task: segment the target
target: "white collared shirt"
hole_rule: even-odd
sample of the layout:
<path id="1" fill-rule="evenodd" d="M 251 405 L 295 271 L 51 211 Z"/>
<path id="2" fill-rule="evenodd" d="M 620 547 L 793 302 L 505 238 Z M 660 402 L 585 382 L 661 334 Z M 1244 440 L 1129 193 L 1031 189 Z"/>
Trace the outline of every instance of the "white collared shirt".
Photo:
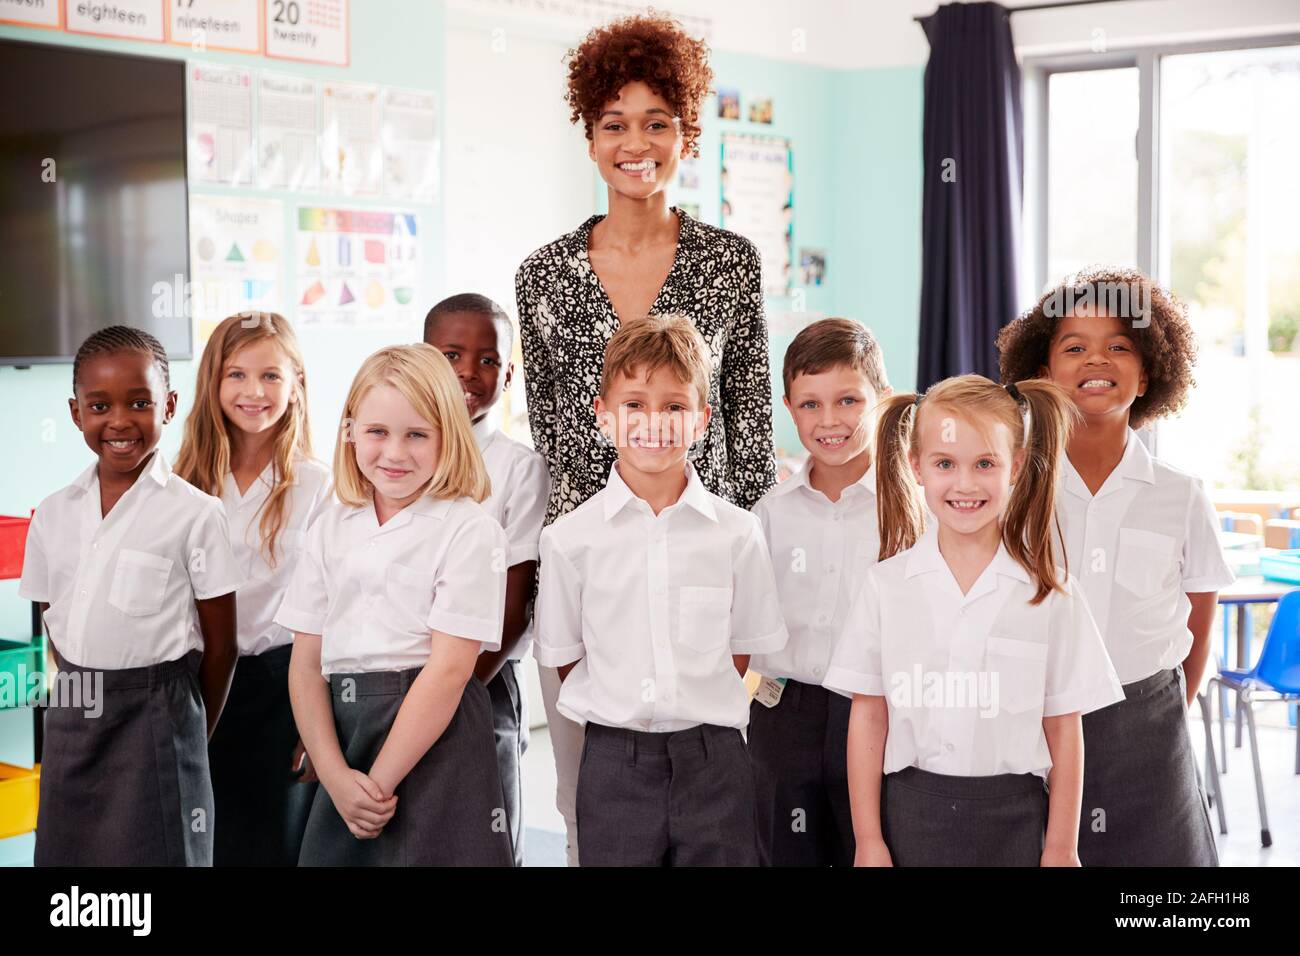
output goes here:
<path id="1" fill-rule="evenodd" d="M 291 582 L 275 621 L 292 631 L 321 636 L 322 674 L 400 670 L 420 667 L 427 663 L 432 649 L 431 630 L 482 643 L 482 651 L 499 649 L 504 609 L 507 544 L 504 533 L 493 518 L 470 498 L 438 499 L 425 496 L 379 525 L 372 500 L 358 509 L 331 498 L 311 526 Z"/>
<path id="2" fill-rule="evenodd" d="M 1079 579 L 1122 683 L 1132 683 L 1180 664 L 1190 651 L 1193 639 L 1187 623 L 1192 605 L 1186 594 L 1216 591 L 1235 580 L 1218 543 L 1216 513 L 1200 481 L 1152 457 L 1136 434 L 1130 429 L 1123 456 L 1094 498 L 1067 456 L 1063 461 L 1057 508 L 1071 573 Z"/>
<path id="3" fill-rule="evenodd" d="M 44 499 L 37 508 L 28 535 L 19 594 L 26 599 L 50 604 L 44 619 L 53 645 L 65 660 L 82 667 L 115 670 L 146 666 L 177 659 L 204 646 L 194 603 L 233 592 L 243 583 L 231 546 L 226 518 L 219 500 L 195 488 L 175 474 L 161 451 L 155 451 L 151 462 L 104 517 L 96 464 L 91 465 L 74 483 Z"/>
<path id="4" fill-rule="evenodd" d="M 231 529 L 231 542 L 237 562 L 248 583 L 238 590 L 237 601 L 239 653 L 243 656 L 254 655 L 292 642 L 293 633 L 273 621 L 290 581 L 311 522 L 330 493 L 330 469 L 317 460 L 299 457 L 295 462 L 294 482 L 289 494 L 284 513 L 284 523 L 277 538 L 275 567 L 271 566 L 262 547 L 260 525 L 263 507 L 273 489 L 275 466 L 270 463 L 241 496 L 233 474 L 226 475 L 221 497 Z"/>
<path id="5" fill-rule="evenodd" d="M 784 648 L 773 654 L 755 655 L 750 667 L 766 676 L 790 678 L 809 684 L 821 685 L 853 598 L 867 570 L 878 561 L 879 543 L 874 464 L 859 481 L 846 487 L 836 503 L 808 483 L 813 462 L 811 457 L 802 469 L 767 493 L 753 508 L 762 525 L 774 568 L 781 608 L 790 639 Z"/>
<path id="6" fill-rule="evenodd" d="M 501 524 L 509 543 L 508 567 L 538 559 L 539 541 L 549 496 L 549 474 L 543 457 L 523 444 L 501 433 L 486 419 L 473 426 L 473 432 L 483 458 L 491 483 L 491 494 L 481 505 Z M 534 629 L 531 618 L 512 655 L 512 659 L 522 659 L 532 642 Z"/>
<path id="7" fill-rule="evenodd" d="M 938 529 L 932 524 L 914 547 L 870 568 L 833 657 L 825 685 L 840 692 L 885 697 L 888 709 L 888 727 L 883 770 L 887 774 L 912 766 L 931 772 L 956 776 L 1035 773 L 1045 777 L 1052 763 L 1042 725 L 1044 717 L 1095 710 L 1123 699 L 1122 690 L 1077 582 L 1070 578 L 1065 593 L 1053 591 L 1038 605 L 1029 604 L 1036 591 L 1027 572 L 1001 545 L 989 565 L 964 596 L 938 548 Z"/>
<path id="8" fill-rule="evenodd" d="M 541 665 L 555 667 L 578 661 L 562 685 L 557 705 L 560 712 L 581 724 L 589 722 L 641 731 L 673 732 L 704 724 L 741 728 L 748 724 L 748 694 L 731 656 L 777 651 L 788 640 L 777 600 L 774 577 L 757 518 L 707 491 L 689 463 L 686 488 L 677 502 L 656 514 L 626 486 L 614 465 L 604 489 L 542 531 L 535 657 Z"/>

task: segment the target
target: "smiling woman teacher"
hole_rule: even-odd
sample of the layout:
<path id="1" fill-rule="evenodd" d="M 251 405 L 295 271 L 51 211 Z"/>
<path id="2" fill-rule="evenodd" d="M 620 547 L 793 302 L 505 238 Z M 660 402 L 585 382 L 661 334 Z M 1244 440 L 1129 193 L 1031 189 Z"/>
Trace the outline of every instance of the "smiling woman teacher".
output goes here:
<path id="1" fill-rule="evenodd" d="M 591 217 L 575 230 L 531 254 L 517 271 L 516 288 L 530 425 L 535 447 L 545 457 L 552 482 L 545 523 L 568 513 L 604 487 L 617 452 L 597 431 L 594 406 L 606 345 L 622 321 L 653 314 L 677 313 L 689 318 L 710 346 L 713 360 L 708 399 L 713 411 L 706 433 L 688 455 L 706 488 L 747 509 L 775 484 L 768 343 L 758 254 L 753 244 L 738 235 L 700 223 L 667 203 L 665 189 L 683 156 L 696 152 L 700 107 L 712 80 L 705 43 L 688 38 L 669 18 L 643 16 L 623 19 L 591 32 L 569 58 L 568 100 L 574 121 L 583 120 L 591 157 L 607 186 L 609 215 Z M 583 729 L 556 711 L 560 680 L 554 668 L 539 668 L 557 774 L 557 807 L 566 821 L 569 865 L 577 863 L 576 788 Z"/>
<path id="2" fill-rule="evenodd" d="M 689 456 L 707 489 L 747 509 L 775 484 L 768 344 L 758 254 L 751 242 L 737 235 L 699 222 L 667 203 L 665 190 L 683 156 L 696 150 L 700 106 L 712 79 L 705 43 L 689 38 L 673 21 L 656 16 L 628 17 L 591 32 L 569 58 L 568 100 L 574 121 L 584 121 L 591 156 L 608 188 L 608 216 L 593 216 L 576 229 L 530 255 L 517 271 L 516 286 L 530 424 L 535 447 L 546 458 L 552 481 L 546 523 L 570 511 L 603 488 L 617 453 L 597 431 L 593 409 L 605 347 L 620 322 L 649 314 L 677 313 L 688 317 L 710 345 L 714 359 L 709 398 L 714 413 L 705 435 Z"/>

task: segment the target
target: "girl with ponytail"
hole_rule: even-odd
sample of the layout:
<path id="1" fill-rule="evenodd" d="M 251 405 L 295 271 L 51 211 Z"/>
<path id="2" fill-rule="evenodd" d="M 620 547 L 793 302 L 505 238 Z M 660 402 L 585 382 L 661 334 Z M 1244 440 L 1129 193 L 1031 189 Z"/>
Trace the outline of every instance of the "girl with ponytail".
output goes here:
<path id="1" fill-rule="evenodd" d="M 214 865 L 297 865 L 298 850 L 314 791 L 314 778 L 298 737 L 289 701 L 288 674 L 293 633 L 273 622 L 296 565 L 310 520 L 329 495 L 330 470 L 312 457 L 303 362 L 292 326 L 279 314 L 254 312 L 230 316 L 219 324 L 208 341 L 199 364 L 194 407 L 187 420 L 175 471 L 195 487 L 222 500 L 236 557 L 247 582 L 237 593 L 237 633 L 239 657 L 223 718 L 208 744 L 215 802 Z"/>
<path id="2" fill-rule="evenodd" d="M 1070 401 L 1056 385 L 1036 378 L 1004 388 L 980 376 L 966 375 L 939 382 L 924 395 L 903 394 L 883 402 L 876 436 L 881 562 L 868 570 L 825 678 L 826 687 L 854 696 L 848 736 L 849 786 L 859 865 L 1076 865 L 1083 762 L 1081 714 L 1119 700 L 1119 683 L 1077 584 L 1054 544 L 1054 504 L 1059 462 L 1075 419 Z"/>

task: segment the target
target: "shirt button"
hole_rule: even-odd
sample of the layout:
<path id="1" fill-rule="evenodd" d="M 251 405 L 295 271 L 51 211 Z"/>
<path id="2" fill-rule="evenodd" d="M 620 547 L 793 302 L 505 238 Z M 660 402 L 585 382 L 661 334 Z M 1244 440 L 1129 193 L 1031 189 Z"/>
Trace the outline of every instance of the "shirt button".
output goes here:
<path id="1" fill-rule="evenodd" d="M 99 542 L 94 542 L 92 545 L 93 550 L 98 550 L 100 546 Z"/>
<path id="2" fill-rule="evenodd" d="M 827 567 L 828 573 L 836 573 L 836 566 L 832 564 Z"/>
<path id="3" fill-rule="evenodd" d="M 811 670 L 814 676 L 820 676 L 822 671 L 819 667 L 815 667 Z"/>
<path id="4" fill-rule="evenodd" d="M 87 595 L 87 591 L 83 588 L 80 592 L 80 596 L 84 597 Z"/>
<path id="5" fill-rule="evenodd" d="M 945 750 L 949 752 L 954 751 L 954 745 L 951 743 L 945 743 Z"/>
<path id="6" fill-rule="evenodd" d="M 829 621 L 828 615 L 819 615 L 818 622 L 823 625 L 827 624 Z"/>

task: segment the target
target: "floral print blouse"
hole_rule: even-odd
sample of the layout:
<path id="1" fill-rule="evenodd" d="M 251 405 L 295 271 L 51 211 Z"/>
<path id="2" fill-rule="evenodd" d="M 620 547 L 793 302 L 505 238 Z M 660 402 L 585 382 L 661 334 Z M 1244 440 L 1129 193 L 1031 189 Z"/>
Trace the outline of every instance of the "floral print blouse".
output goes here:
<path id="1" fill-rule="evenodd" d="M 691 448 L 688 456 L 708 490 L 747 510 L 776 483 L 769 352 L 758 251 L 748 239 L 700 222 L 674 207 L 679 219 L 678 246 L 670 272 L 649 314 L 683 314 L 692 321 L 710 347 L 713 359 L 708 400 L 714 411 L 704 437 Z M 535 449 L 546 458 L 552 482 L 545 523 L 568 513 L 603 488 L 617 451 L 598 431 L 593 410 L 606 346 L 620 321 L 588 257 L 590 232 L 603 216 L 592 216 L 574 231 L 535 251 L 521 264 L 515 279 L 530 426 Z"/>

